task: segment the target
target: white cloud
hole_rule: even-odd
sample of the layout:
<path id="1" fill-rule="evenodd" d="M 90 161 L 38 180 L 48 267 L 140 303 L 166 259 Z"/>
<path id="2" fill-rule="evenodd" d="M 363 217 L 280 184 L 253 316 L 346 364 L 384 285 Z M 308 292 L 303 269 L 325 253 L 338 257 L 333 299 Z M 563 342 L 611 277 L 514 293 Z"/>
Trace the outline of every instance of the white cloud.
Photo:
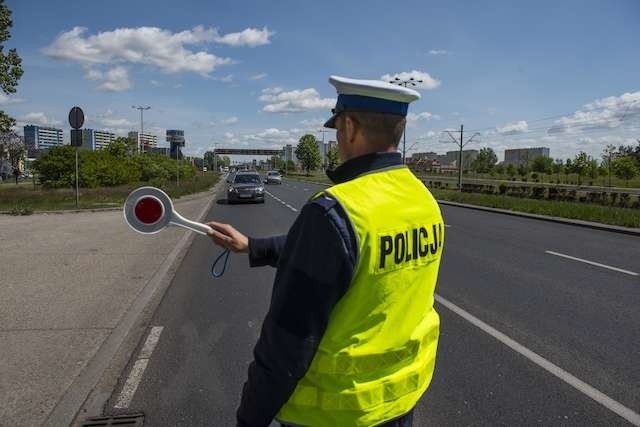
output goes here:
<path id="1" fill-rule="evenodd" d="M 7 95 L 1 92 L 0 93 L 0 105 L 5 105 L 19 103 L 24 102 L 24 99 L 20 98 L 15 98 Z"/>
<path id="2" fill-rule="evenodd" d="M 28 113 L 20 119 L 20 122 L 24 122 L 26 124 L 33 124 L 43 126 L 56 126 L 61 124 L 62 122 L 58 120 L 53 119 L 49 117 L 43 112 L 32 112 Z"/>
<path id="3" fill-rule="evenodd" d="M 282 88 L 276 87 L 274 88 L 268 88 L 263 90 L 259 100 L 268 103 L 263 107 L 263 111 L 273 113 L 297 113 L 317 109 L 331 109 L 335 104 L 335 99 L 329 98 L 321 98 L 318 92 L 313 88 L 309 88 L 301 90 L 283 91 Z"/>
<path id="4" fill-rule="evenodd" d="M 429 90 L 437 88 L 441 85 L 441 81 L 436 79 L 432 77 L 427 73 L 422 71 L 412 70 L 414 71 L 397 73 L 392 75 L 390 74 L 386 74 L 380 77 L 381 80 L 388 82 L 396 79 L 397 78 L 400 80 L 408 80 L 412 78 L 416 81 L 415 86 L 409 85 L 406 87 L 415 88 Z M 420 83 L 416 82 L 419 80 L 423 81 Z"/>
<path id="5" fill-rule="evenodd" d="M 431 55 L 446 55 L 450 53 L 450 52 L 446 50 L 441 50 L 433 49 L 428 52 Z"/>
<path id="6" fill-rule="evenodd" d="M 505 135 L 513 135 L 523 133 L 528 131 L 528 125 L 526 121 L 519 121 L 515 122 L 512 122 L 505 125 L 496 127 L 496 131 L 500 134 Z"/>
<path id="7" fill-rule="evenodd" d="M 176 83 L 173 87 L 174 89 L 178 89 L 183 87 L 183 84 L 179 83 L 177 85 Z"/>
<path id="8" fill-rule="evenodd" d="M 185 48 L 188 45 L 212 41 L 218 36 L 216 30 L 198 26 L 190 30 L 174 33 L 170 31 L 155 27 L 121 28 L 92 35 L 86 36 L 87 28 L 76 27 L 59 35 L 52 44 L 42 50 L 46 55 L 63 60 L 71 60 L 85 65 L 123 62 L 155 66 L 162 71 L 169 73 L 192 72 L 206 76 L 220 66 L 234 63 L 230 58 L 221 58 L 205 51 L 194 52 Z"/>
<path id="9" fill-rule="evenodd" d="M 235 124 L 239 122 L 239 118 L 234 116 L 228 118 L 220 120 L 220 124 L 226 125 L 230 125 Z"/>
<path id="10" fill-rule="evenodd" d="M 300 125 L 301 123 L 305 128 L 306 129 L 315 129 L 322 128 L 324 124 L 329 116 L 328 114 L 327 118 L 323 119 L 321 118 L 307 119 L 300 121 Z"/>
<path id="11" fill-rule="evenodd" d="M 249 77 L 250 80 L 260 80 L 266 77 L 268 75 L 265 73 L 258 73 L 260 74 L 256 74 Z"/>
<path id="12" fill-rule="evenodd" d="M 125 91 L 131 88 L 132 84 L 129 78 L 128 71 L 125 67 L 121 66 L 117 66 L 106 72 L 102 74 L 101 80 L 102 78 L 103 82 L 98 87 L 99 90 L 115 92 Z"/>
<path id="13" fill-rule="evenodd" d="M 158 81 L 154 80 L 150 80 L 150 83 L 151 85 L 159 87 L 162 86 L 162 83 Z"/>
<path id="14" fill-rule="evenodd" d="M 275 32 L 271 31 L 265 26 L 262 30 L 254 28 L 248 28 L 240 32 L 230 33 L 223 36 L 216 35 L 213 40 L 218 43 L 236 47 L 243 46 L 254 47 L 271 43 L 269 38 L 275 34 Z"/>
<path id="15" fill-rule="evenodd" d="M 440 116 L 429 112 L 414 113 L 410 112 L 407 115 L 407 121 L 410 123 L 414 123 L 420 120 L 426 120 L 428 121 L 433 119 L 437 120 L 440 119 Z"/>
<path id="16" fill-rule="evenodd" d="M 558 120 L 548 129 L 548 133 L 552 134 L 557 133 L 571 133 L 588 129 L 614 129 L 622 126 L 625 122 L 629 122 L 636 118 L 640 117 L 640 91 L 628 93 L 618 96 L 612 96 L 600 99 L 584 105 L 582 109 L 577 111 L 570 116 L 563 117 Z"/>
<path id="17" fill-rule="evenodd" d="M 219 79 L 220 81 L 225 83 L 229 83 L 233 81 L 233 74 L 229 74 L 229 75 L 223 77 Z"/>
<path id="18" fill-rule="evenodd" d="M 234 138 L 234 134 L 230 132 L 226 132 L 224 135 L 225 139 L 232 139 Z"/>

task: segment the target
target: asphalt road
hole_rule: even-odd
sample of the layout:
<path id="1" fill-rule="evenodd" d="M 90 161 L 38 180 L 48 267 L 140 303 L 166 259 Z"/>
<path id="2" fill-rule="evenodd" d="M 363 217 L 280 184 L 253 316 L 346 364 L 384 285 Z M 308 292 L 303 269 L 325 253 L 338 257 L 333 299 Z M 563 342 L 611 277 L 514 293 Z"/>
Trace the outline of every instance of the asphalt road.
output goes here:
<path id="1" fill-rule="evenodd" d="M 445 251 L 436 293 L 448 304 L 454 304 L 540 356 L 543 361 L 536 364 L 439 302 L 436 307 L 441 316 L 441 338 L 433 383 L 416 408 L 415 426 L 440 425 L 631 425 L 613 411 L 610 399 L 632 414 L 640 412 L 640 278 L 632 273 L 640 273 L 640 240 L 636 237 L 443 205 L 446 228 Z M 249 269 L 246 255 L 233 255 L 223 279 L 211 279 L 209 268 L 218 251 L 207 238 L 196 238 L 150 325 L 163 328 L 137 389 L 127 408 L 115 409 L 115 405 L 139 355 L 137 350 L 108 406 L 107 413 L 145 412 L 147 426 L 235 425 L 235 411 L 262 320 L 268 308 L 274 270 L 268 267 Z M 207 218 L 230 223 L 249 235 L 262 236 L 286 232 L 306 200 L 323 186 L 291 181 L 279 186 L 269 185 L 266 203 L 250 205 L 215 204 Z M 548 361 L 602 393 L 599 403 L 586 395 L 584 386 L 580 391 L 540 366 Z M 590 264 L 566 256 L 598 263 Z"/>

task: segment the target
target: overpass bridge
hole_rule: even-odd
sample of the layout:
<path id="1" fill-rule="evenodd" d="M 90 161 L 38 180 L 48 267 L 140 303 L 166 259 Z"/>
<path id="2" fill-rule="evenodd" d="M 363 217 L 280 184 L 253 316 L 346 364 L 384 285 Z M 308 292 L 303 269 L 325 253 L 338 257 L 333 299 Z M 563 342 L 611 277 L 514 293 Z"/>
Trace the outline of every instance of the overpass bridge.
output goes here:
<path id="1" fill-rule="evenodd" d="M 216 155 L 255 155 L 278 156 L 283 154 L 283 149 L 278 150 L 276 149 L 248 149 L 226 148 L 218 148 L 214 150 Z"/>

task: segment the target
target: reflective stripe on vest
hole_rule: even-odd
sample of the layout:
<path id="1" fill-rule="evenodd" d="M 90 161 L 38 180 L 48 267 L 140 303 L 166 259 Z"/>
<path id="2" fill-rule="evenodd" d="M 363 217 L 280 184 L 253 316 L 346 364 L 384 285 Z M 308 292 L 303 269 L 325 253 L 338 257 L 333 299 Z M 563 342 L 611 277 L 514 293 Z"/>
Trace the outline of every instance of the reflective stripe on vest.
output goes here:
<path id="1" fill-rule="evenodd" d="M 395 167 L 362 175 L 353 180 L 328 188 L 325 192 L 335 198 L 345 210 L 358 240 L 358 259 L 349 288 L 333 309 L 326 329 L 310 367 L 276 417 L 281 422 L 301 426 L 364 426 L 375 425 L 404 414 L 413 408 L 430 383 L 433 374 L 439 331 L 439 318 L 433 307 L 433 297 L 444 239 L 444 224 L 436 201 L 423 184 L 405 167 Z"/>

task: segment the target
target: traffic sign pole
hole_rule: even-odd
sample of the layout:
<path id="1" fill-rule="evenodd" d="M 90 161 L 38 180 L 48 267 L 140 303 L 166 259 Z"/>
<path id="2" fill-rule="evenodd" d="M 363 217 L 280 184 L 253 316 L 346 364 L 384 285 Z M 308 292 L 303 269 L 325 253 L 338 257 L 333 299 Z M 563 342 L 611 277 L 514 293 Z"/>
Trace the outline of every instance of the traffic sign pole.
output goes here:
<path id="1" fill-rule="evenodd" d="M 75 147 L 75 176 L 76 198 L 76 208 L 79 208 L 79 172 L 78 151 L 78 147 L 82 145 L 82 134 L 80 130 L 84 122 L 84 114 L 81 108 L 75 106 L 70 110 L 68 118 L 69 123 L 73 130 L 71 130 L 71 145 Z"/>

